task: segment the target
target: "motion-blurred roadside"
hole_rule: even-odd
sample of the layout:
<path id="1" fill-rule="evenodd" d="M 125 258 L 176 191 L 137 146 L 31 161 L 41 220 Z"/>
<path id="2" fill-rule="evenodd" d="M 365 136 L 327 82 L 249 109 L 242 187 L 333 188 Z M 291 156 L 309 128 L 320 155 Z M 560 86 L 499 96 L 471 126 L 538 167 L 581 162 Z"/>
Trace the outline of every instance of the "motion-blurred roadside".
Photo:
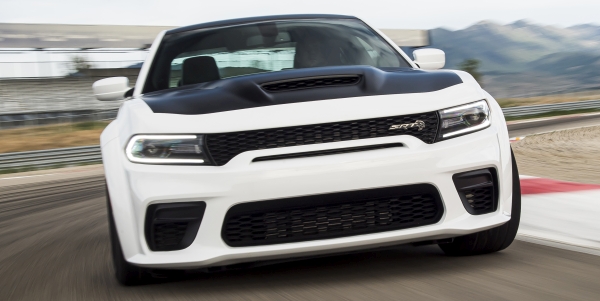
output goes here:
<path id="1" fill-rule="evenodd" d="M 108 102 L 97 101 L 92 95 L 91 84 L 98 79 L 115 76 L 126 76 L 133 87 L 149 46 L 156 32 L 169 27 L 147 26 L 134 26 L 32 25 L 0 23 L 0 140 L 10 142 L 0 145 L 0 154 L 97 145 L 100 132 L 114 118 L 122 101 Z M 462 30 L 451 31 L 441 28 L 430 30 L 395 31 L 385 30 L 410 55 L 414 46 L 428 45 L 445 50 L 447 57 L 446 68 L 465 70 L 478 77 L 485 89 L 497 98 L 504 110 L 508 120 L 600 111 L 600 34 L 600 26 L 587 24 L 565 28 L 539 25 L 521 21 L 505 25 L 483 21 Z M 538 107 L 514 108 L 533 105 Z"/>

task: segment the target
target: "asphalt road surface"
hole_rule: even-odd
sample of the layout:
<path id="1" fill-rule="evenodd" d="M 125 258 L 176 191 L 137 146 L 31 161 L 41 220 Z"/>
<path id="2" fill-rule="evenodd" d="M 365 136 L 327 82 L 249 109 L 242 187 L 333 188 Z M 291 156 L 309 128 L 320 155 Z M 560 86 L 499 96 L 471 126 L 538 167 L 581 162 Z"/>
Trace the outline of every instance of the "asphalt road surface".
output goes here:
<path id="1" fill-rule="evenodd" d="M 517 137 L 565 129 L 600 125 L 600 113 L 596 113 L 590 114 L 567 116 L 563 116 L 558 118 L 540 119 L 525 121 L 521 121 L 517 123 L 508 123 L 508 128 L 510 137 Z"/>
<path id="2" fill-rule="evenodd" d="M 134 287 L 121 287 L 112 276 L 105 202 L 101 175 L 49 182 L 39 180 L 36 184 L 0 185 L 0 300 L 342 300 L 598 300 L 600 293 L 600 257 L 517 241 L 505 251 L 493 254 L 471 257 L 447 257 L 435 246 L 404 246 L 393 249 L 319 258 L 249 269 L 208 274 L 194 273 L 144 286 Z"/>

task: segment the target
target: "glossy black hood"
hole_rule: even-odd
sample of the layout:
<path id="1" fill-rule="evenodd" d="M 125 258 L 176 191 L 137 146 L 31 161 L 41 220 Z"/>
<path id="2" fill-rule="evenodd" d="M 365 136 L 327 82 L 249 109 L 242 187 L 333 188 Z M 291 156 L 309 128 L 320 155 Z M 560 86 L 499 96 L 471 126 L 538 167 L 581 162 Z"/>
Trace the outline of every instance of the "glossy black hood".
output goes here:
<path id="1" fill-rule="evenodd" d="M 461 79 L 456 73 L 449 71 L 427 71 L 406 68 L 391 70 L 383 70 L 368 66 L 343 66 L 289 70 L 249 75 L 225 79 L 213 82 L 163 90 L 142 95 L 142 98 L 155 113 L 185 114 L 189 115 L 204 114 L 266 106 L 331 99 L 380 95 L 432 92 L 462 83 Z M 270 89 L 274 85 L 285 88 L 276 90 Z M 291 90 L 284 87 L 293 87 Z"/>

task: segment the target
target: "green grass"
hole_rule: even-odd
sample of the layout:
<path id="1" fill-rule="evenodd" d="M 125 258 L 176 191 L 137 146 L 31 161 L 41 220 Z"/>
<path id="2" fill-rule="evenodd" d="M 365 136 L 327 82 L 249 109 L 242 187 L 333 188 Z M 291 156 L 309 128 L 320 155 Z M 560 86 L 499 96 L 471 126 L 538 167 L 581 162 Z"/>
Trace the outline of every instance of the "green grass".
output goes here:
<path id="1" fill-rule="evenodd" d="M 99 144 L 99 138 L 102 131 L 109 123 L 105 121 L 99 121 L 97 122 L 86 122 L 48 125 L 0 130 L 0 141 L 10 141 L 10 143 L 0 143 L 0 153 L 7 153 L 49 149 L 95 145 Z"/>

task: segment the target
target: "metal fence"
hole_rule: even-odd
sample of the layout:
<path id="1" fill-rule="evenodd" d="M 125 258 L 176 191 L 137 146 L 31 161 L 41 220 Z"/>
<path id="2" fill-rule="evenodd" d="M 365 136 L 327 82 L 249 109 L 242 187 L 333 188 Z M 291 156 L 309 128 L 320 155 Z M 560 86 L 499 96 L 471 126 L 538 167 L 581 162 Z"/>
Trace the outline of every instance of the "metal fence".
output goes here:
<path id="1" fill-rule="evenodd" d="M 62 48 L 46 49 L 16 48 L 9 49 L 5 48 L 0 49 L 0 78 L 41 78 L 64 77 L 76 73 L 82 69 L 104 69 L 127 68 L 133 65 L 137 65 L 144 61 L 148 53 L 146 49 L 90 49 Z"/>
<path id="2" fill-rule="evenodd" d="M 89 110 L 67 111 L 41 112 L 35 112 L 15 114 L 0 115 L 0 130 L 23 127 L 59 124 L 65 124 L 78 122 L 103 121 L 113 120 L 117 115 L 119 109 L 110 109 L 106 110 Z"/>
<path id="3" fill-rule="evenodd" d="M 582 101 L 561 103 L 554 104 L 526 106 L 503 108 L 503 112 L 505 116 L 509 117 L 522 116 L 542 114 L 551 112 L 556 111 L 568 111 L 577 110 L 600 109 L 600 100 L 590 100 L 586 101 Z"/>
<path id="4" fill-rule="evenodd" d="M 91 111 L 117 109 L 121 102 L 103 102 L 96 100 L 92 92 L 92 84 L 99 79 L 116 76 L 124 76 L 129 78 L 130 86 L 134 85 L 143 62 L 147 54 L 146 50 L 65 50 L 12 50 L 0 49 L 0 116 L 11 115 L 22 115 L 33 113 Z"/>
<path id="5" fill-rule="evenodd" d="M 34 151 L 12 153 L 0 154 L 0 171 L 15 170 L 39 169 L 49 167 L 58 167 L 101 162 L 100 146 L 96 145 L 90 146 Z"/>
<path id="6" fill-rule="evenodd" d="M 95 76 L 82 76 L 80 77 L 48 78 L 8 79 L 0 79 L 0 115 L 15 114 L 20 114 L 32 112 L 71 111 L 86 110 L 101 110 L 118 108 L 121 102 L 102 102 L 97 100 L 94 96 L 92 90 L 92 84 L 103 77 Z"/>

